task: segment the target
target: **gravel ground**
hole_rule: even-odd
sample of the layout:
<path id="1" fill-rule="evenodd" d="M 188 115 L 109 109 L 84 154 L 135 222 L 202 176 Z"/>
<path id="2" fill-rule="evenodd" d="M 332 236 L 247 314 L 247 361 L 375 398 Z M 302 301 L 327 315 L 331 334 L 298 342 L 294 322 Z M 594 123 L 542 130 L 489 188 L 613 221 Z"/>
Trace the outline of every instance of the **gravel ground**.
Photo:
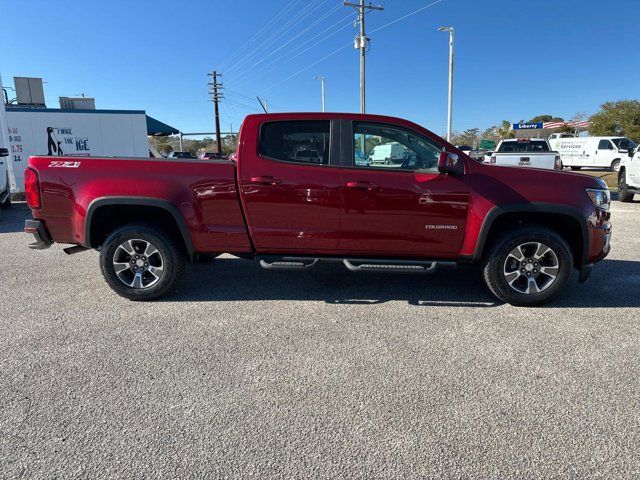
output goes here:
<path id="1" fill-rule="evenodd" d="M 95 251 L 67 257 L 59 245 L 38 253 L 25 248 L 29 238 L 20 231 L 28 213 L 22 204 L 3 212 L 0 233 L 0 478 L 519 478 L 636 478 L 640 477 L 640 204 L 613 204 L 613 249 L 609 258 L 597 265 L 588 284 L 572 283 L 560 300 L 547 308 L 527 309 L 496 303 L 472 268 L 426 278 L 384 274 L 356 275 L 332 264 L 307 272 L 275 273 L 261 270 L 256 264 L 227 256 L 190 267 L 178 290 L 164 301 L 134 304 L 113 294 L 101 278 Z"/>

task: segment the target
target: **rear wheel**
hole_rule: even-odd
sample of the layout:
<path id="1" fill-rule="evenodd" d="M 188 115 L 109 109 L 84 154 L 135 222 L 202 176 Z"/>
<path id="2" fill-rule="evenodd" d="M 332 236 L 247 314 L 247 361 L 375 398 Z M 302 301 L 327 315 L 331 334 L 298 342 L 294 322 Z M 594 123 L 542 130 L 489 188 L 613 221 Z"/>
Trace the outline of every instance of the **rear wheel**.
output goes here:
<path id="1" fill-rule="evenodd" d="M 634 193 L 629 191 L 626 182 L 626 171 L 622 170 L 619 175 L 618 180 L 618 187 L 619 201 L 624 202 L 629 202 L 633 201 Z"/>
<path id="2" fill-rule="evenodd" d="M 529 225 L 512 230 L 499 240 L 491 250 L 484 267 L 484 278 L 489 289 L 500 299 L 515 306 L 535 306 L 544 304 L 555 298 L 565 287 L 570 275 L 572 264 L 572 257 L 570 249 L 564 239 L 552 230 L 541 226 Z"/>
<path id="3" fill-rule="evenodd" d="M 610 170 L 613 172 L 618 172 L 620 169 L 621 160 L 620 159 L 616 159 L 611 163 Z"/>
<path id="4" fill-rule="evenodd" d="M 571 166 L 571 168 L 570 166 L 571 170 L 577 171 L 581 170 L 582 167 L 578 166 Z"/>
<path id="5" fill-rule="evenodd" d="M 108 284 L 118 295 L 133 300 L 152 300 L 165 294 L 172 288 L 183 271 L 185 262 L 182 250 L 172 237 L 166 233 L 151 226 L 139 225 L 127 225 L 116 230 L 105 240 L 100 253 L 100 264 L 103 275 Z"/>

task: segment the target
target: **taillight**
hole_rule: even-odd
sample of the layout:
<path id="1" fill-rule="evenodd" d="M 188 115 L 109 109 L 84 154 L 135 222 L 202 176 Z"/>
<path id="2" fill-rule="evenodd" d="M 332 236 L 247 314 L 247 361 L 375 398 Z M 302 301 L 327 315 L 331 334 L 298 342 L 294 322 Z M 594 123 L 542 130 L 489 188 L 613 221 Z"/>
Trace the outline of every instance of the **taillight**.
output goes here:
<path id="1" fill-rule="evenodd" d="M 25 191 L 25 196 L 27 204 L 30 208 L 35 209 L 40 209 L 42 205 L 41 204 L 41 196 L 38 175 L 36 171 L 31 168 L 27 168 L 24 175 Z"/>

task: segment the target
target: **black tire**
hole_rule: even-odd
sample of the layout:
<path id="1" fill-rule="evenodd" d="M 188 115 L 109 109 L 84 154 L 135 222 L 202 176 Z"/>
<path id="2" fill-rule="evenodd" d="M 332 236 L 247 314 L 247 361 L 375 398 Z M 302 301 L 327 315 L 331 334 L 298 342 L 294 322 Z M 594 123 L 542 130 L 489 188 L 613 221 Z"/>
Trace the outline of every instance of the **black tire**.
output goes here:
<path id="1" fill-rule="evenodd" d="M 616 160 L 612 161 L 610 168 L 610 171 L 613 172 L 619 171 L 620 167 L 621 161 L 620 159 L 614 159 Z"/>
<path id="2" fill-rule="evenodd" d="M 618 191 L 619 201 L 627 203 L 628 202 L 632 202 L 634 198 L 634 193 L 629 191 L 626 182 L 626 172 L 624 169 L 620 171 L 618 178 Z"/>
<path id="3" fill-rule="evenodd" d="M 573 264 L 571 250 L 563 238 L 551 229 L 536 225 L 525 225 L 509 231 L 501 238 L 495 244 L 491 249 L 484 266 L 484 278 L 487 285 L 493 294 L 501 300 L 515 306 L 538 306 L 549 302 L 559 295 L 564 289 L 569 279 Z M 536 261 L 537 270 L 530 270 L 526 263 L 530 263 L 532 269 L 535 256 L 526 252 L 534 252 L 529 248 L 537 249 L 535 243 L 547 246 L 552 252 L 546 253 Z M 512 254 L 517 250 L 523 252 L 520 248 L 525 244 L 522 265 Z M 531 278 L 524 275 L 533 275 L 536 286 L 530 293 L 519 291 L 519 289 L 529 289 Z M 551 272 L 555 269 L 555 277 L 542 273 L 542 267 Z M 509 283 L 507 275 L 517 275 L 512 282 L 513 288 Z M 511 268 L 514 261 L 517 268 L 507 274 L 507 267 Z M 523 281 L 525 286 L 521 287 Z"/>
<path id="4" fill-rule="evenodd" d="M 119 295 L 125 298 L 136 301 L 144 301 L 156 299 L 166 294 L 175 284 L 184 271 L 185 255 L 181 247 L 172 236 L 162 230 L 150 225 L 130 224 L 117 229 L 110 234 L 105 241 L 100 251 L 100 265 L 103 276 L 110 287 Z M 146 253 L 140 251 L 146 244 L 150 244 L 157 252 L 150 253 L 148 259 L 141 254 Z M 123 266 L 129 262 L 133 265 L 130 269 L 122 269 L 118 275 L 114 264 L 117 260 Z M 139 266 L 133 263 L 138 256 L 149 262 Z M 134 249 L 136 256 L 127 254 L 127 250 L 121 246 L 125 244 Z M 136 286 L 134 268 L 139 269 L 140 281 Z M 151 267 L 160 274 L 151 273 Z M 129 283 L 133 276 L 133 284 Z"/>
<path id="5" fill-rule="evenodd" d="M 10 190 L 10 186 L 8 174 L 7 173 L 6 183 L 6 187 L 9 192 L 7 197 L 4 202 L 0 205 L 1 208 L 10 208 L 12 205 L 11 194 L 9 190 Z"/>
<path id="6" fill-rule="evenodd" d="M 583 167 L 577 166 L 571 166 L 571 168 L 570 166 L 571 170 L 576 171 L 582 170 L 580 169 Z"/>

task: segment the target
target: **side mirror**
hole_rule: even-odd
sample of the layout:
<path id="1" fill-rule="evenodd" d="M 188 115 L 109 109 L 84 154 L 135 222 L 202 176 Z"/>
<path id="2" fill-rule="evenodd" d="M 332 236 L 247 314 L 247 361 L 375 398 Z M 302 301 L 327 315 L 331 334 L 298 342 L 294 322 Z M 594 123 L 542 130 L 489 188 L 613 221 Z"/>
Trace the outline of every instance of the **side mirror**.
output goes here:
<path id="1" fill-rule="evenodd" d="M 0 157 L 5 157 L 9 156 L 9 150 L 6 148 L 0 148 Z"/>
<path id="2" fill-rule="evenodd" d="M 462 159 L 456 154 L 446 151 L 440 152 L 438 163 L 438 171 L 445 174 L 456 175 L 462 174 L 464 171 L 464 167 Z"/>
<path id="3" fill-rule="evenodd" d="M 633 157 L 635 153 L 635 149 L 633 148 L 629 148 L 627 152 L 629 157 Z"/>

